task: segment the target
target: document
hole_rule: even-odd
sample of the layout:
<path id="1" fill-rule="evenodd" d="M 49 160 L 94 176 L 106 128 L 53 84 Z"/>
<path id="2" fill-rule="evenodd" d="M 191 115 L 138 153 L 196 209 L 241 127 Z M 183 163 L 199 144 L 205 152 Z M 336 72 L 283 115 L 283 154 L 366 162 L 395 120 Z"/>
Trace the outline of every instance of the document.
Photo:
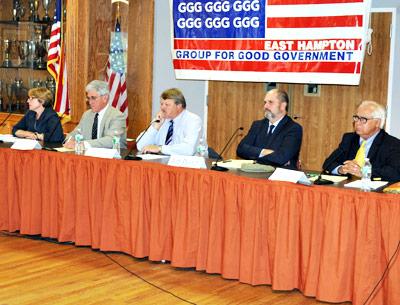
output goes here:
<path id="1" fill-rule="evenodd" d="M 170 157 L 166 155 L 150 154 L 139 154 L 135 156 L 143 158 L 141 159 L 144 160 L 152 160 L 166 158 Z"/>
<path id="2" fill-rule="evenodd" d="M 334 183 L 339 183 L 348 179 L 348 177 L 346 176 L 328 175 L 321 175 L 321 179 L 332 181 Z M 313 182 L 318 179 L 318 175 L 312 177 L 310 177 L 309 180 Z"/>
<path id="3" fill-rule="evenodd" d="M 375 190 L 379 188 L 384 186 L 385 185 L 389 183 L 386 181 L 370 181 L 369 186 L 372 190 Z M 345 184 L 344 183 L 344 187 L 357 188 L 362 188 L 362 180 L 358 180 Z"/>
<path id="4" fill-rule="evenodd" d="M 195 168 L 199 168 L 197 169 L 203 168 L 207 168 L 206 166 L 204 157 L 194 156 L 188 156 L 172 155 L 174 156 L 170 156 L 170 158 L 168 162 L 168 165 L 180 167 Z"/>
<path id="5" fill-rule="evenodd" d="M 6 143 L 14 143 L 17 139 L 18 141 L 18 138 L 13 136 L 12 134 L 1 134 L 0 136 L 0 140 Z"/>
<path id="6" fill-rule="evenodd" d="M 115 158 L 120 158 L 120 154 L 118 153 L 117 149 L 100 148 L 90 147 L 85 152 L 85 156 L 97 157 L 102 158 L 106 158 L 110 159 Z"/>
<path id="7" fill-rule="evenodd" d="M 273 173 L 269 178 L 269 180 L 284 181 L 303 184 L 307 185 L 311 185 L 311 181 L 307 178 L 304 172 L 300 171 L 291 170 L 282 168 L 276 168 L 276 169 Z"/>
<path id="8" fill-rule="evenodd" d="M 41 149 L 42 147 L 38 141 L 29 139 L 17 139 L 14 143 L 10 148 L 13 149 L 22 150 L 26 150 Z"/>
<path id="9" fill-rule="evenodd" d="M 239 169 L 241 168 L 243 164 L 252 164 L 255 162 L 252 160 L 235 160 L 231 159 L 229 160 L 220 161 L 219 160 L 218 165 L 221 166 L 231 169 Z M 213 164 L 214 166 L 216 162 L 213 162 Z"/>

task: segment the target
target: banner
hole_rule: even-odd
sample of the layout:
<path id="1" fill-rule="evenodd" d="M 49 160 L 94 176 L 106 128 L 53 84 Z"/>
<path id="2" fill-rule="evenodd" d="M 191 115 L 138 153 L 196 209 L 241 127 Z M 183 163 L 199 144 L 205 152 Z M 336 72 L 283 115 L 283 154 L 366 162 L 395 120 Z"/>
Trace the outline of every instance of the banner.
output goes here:
<path id="1" fill-rule="evenodd" d="M 368 34 L 371 0 L 226 0 L 222 1 L 200 0 L 170 0 L 173 29 L 172 34 L 172 57 L 176 78 L 183 79 L 221 80 L 263 82 L 281 82 L 359 85 Z"/>

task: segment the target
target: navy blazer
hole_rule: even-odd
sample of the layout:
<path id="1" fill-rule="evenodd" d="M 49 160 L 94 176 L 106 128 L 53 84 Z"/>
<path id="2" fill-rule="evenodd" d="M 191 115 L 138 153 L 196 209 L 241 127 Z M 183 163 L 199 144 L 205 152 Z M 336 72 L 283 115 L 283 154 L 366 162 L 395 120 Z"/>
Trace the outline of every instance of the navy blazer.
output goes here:
<path id="1" fill-rule="evenodd" d="M 297 123 L 292 120 L 289 116 L 285 116 L 274 130 L 272 136 L 268 136 L 268 131 L 269 123 L 268 119 L 264 119 L 253 122 L 253 123 L 248 133 L 239 144 L 237 148 L 237 155 L 242 158 L 255 160 L 259 163 L 277 166 L 284 166 L 289 168 L 296 169 L 302 140 L 302 127 Z M 259 156 L 263 148 L 274 150 L 274 152 L 261 158 Z"/>
<path id="2" fill-rule="evenodd" d="M 375 138 L 368 153 L 368 157 L 372 165 L 372 178 L 380 178 L 385 181 L 393 182 L 400 181 L 400 140 L 390 135 L 383 130 L 381 130 Z M 323 169 L 330 172 L 338 166 L 342 165 L 344 161 L 354 159 L 360 146 L 359 142 L 360 136 L 354 132 L 350 133 L 345 133 L 339 146 L 325 161 L 323 165 Z"/>
<path id="3" fill-rule="evenodd" d="M 63 130 L 61 124 L 60 119 L 55 111 L 50 107 L 46 107 L 37 121 L 36 119 L 36 112 L 29 110 L 24 116 L 13 128 L 12 132 L 15 137 L 16 130 L 21 130 L 33 132 L 36 132 L 40 134 L 44 134 L 44 142 L 57 143 L 62 143 L 64 139 Z"/>

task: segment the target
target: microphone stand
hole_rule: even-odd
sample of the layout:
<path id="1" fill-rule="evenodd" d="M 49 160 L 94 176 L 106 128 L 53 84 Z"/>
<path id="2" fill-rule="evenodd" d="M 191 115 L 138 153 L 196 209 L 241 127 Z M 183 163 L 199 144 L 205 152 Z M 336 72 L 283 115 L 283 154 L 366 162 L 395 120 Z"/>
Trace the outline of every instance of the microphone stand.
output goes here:
<path id="1" fill-rule="evenodd" d="M 332 158 L 331 162 L 328 163 L 319 174 L 317 179 L 315 180 L 313 184 L 318 185 L 326 185 L 333 184 L 333 181 L 325 179 L 322 178 L 322 174 L 325 172 L 326 168 L 328 168 L 344 153 L 343 149 L 339 148 L 338 149 L 337 155 Z"/>
<path id="2" fill-rule="evenodd" d="M 11 115 L 12 113 L 12 111 L 10 107 L 10 111 L 9 111 L 7 116 L 6 117 L 0 124 L 0 128 L 2 128 L 5 124 Z M 4 143 L 4 141 L 2 140 L 0 140 L 0 143 Z"/>
<path id="3" fill-rule="evenodd" d="M 242 127 L 240 127 L 236 129 L 222 150 L 220 154 L 219 152 L 219 156 L 215 162 L 215 163 L 210 169 L 210 170 L 221 171 L 227 171 L 230 169 L 218 165 L 218 162 L 223 160 L 222 155 L 225 151 L 228 146 L 231 142 L 234 137 L 238 132 L 243 130 L 244 128 Z"/>
<path id="4" fill-rule="evenodd" d="M 142 160 L 142 158 L 138 156 L 134 156 L 130 155 L 133 150 L 134 149 L 136 145 L 135 146 L 131 146 L 133 147 L 128 151 L 128 153 L 124 158 L 124 160 L 133 160 L 138 161 Z M 142 134 L 140 135 L 138 139 L 136 139 L 135 144 L 137 144 L 141 139 L 153 123 L 160 123 L 160 120 L 158 119 L 153 121 L 146 127 L 146 128 Z"/>

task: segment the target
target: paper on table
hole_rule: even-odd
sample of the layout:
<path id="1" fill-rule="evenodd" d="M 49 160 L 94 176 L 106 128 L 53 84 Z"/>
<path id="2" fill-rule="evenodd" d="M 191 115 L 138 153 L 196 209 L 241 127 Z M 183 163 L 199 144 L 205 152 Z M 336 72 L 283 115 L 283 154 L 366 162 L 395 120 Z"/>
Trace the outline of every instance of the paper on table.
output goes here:
<path id="1" fill-rule="evenodd" d="M 332 181 L 334 183 L 339 183 L 348 179 L 347 176 L 328 175 L 327 175 L 321 175 L 321 177 L 322 179 Z M 316 176 L 310 177 L 309 180 L 313 182 L 318 179 L 318 175 Z"/>
<path id="2" fill-rule="evenodd" d="M 85 152 L 85 156 L 97 157 L 102 158 L 106 158 L 110 159 L 115 158 L 120 158 L 120 156 L 117 150 L 117 149 L 100 148 L 90 147 Z"/>
<path id="3" fill-rule="evenodd" d="M 387 184 L 389 182 L 385 181 L 370 181 L 369 186 L 372 190 L 375 190 Z M 343 185 L 345 186 L 343 187 L 357 188 L 361 188 L 362 186 L 362 180 L 357 180 Z"/>
<path id="4" fill-rule="evenodd" d="M 252 160 L 233 160 L 233 159 L 231 160 L 220 161 L 219 160 L 218 165 L 231 169 L 240 169 L 243 163 L 244 164 L 250 164 L 255 162 Z M 215 162 L 212 163 L 215 164 Z"/>
<path id="5" fill-rule="evenodd" d="M 164 158 L 168 158 L 170 156 L 165 155 L 151 154 L 139 154 L 135 156 L 140 157 L 144 160 L 151 160 Z"/>
<path id="6" fill-rule="evenodd" d="M 273 174 L 269 177 L 269 180 L 284 181 L 296 183 L 298 182 L 302 184 L 311 185 L 310 181 L 302 171 L 298 171 L 281 168 L 276 168 L 276 169 Z"/>
<path id="7" fill-rule="evenodd" d="M 198 168 L 198 169 L 202 168 L 206 168 L 205 160 L 203 157 L 195 156 L 188 156 L 172 155 L 174 156 L 170 156 L 170 158 L 168 162 L 168 165 L 180 167 L 194 168 Z"/>
<path id="8" fill-rule="evenodd" d="M 17 139 L 14 143 L 10 148 L 13 149 L 22 150 L 26 150 L 41 149 L 42 147 L 38 141 L 29 139 Z"/>
<path id="9" fill-rule="evenodd" d="M 1 140 L 6 143 L 8 142 L 9 143 L 13 143 L 19 138 L 12 136 L 14 135 L 8 134 L 1 134 L 0 136 L 0 140 Z"/>
<path id="10" fill-rule="evenodd" d="M 73 148 L 59 147 L 58 148 L 54 148 L 56 151 L 61 152 L 73 152 L 74 150 Z"/>

